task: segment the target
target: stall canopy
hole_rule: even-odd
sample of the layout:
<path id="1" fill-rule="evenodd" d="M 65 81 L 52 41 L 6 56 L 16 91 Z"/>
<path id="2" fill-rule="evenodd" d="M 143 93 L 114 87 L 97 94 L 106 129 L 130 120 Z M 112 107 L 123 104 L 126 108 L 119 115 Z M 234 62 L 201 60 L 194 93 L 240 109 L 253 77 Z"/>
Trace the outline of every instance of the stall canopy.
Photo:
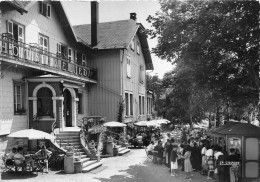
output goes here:
<path id="1" fill-rule="evenodd" d="M 219 131 L 220 134 L 227 135 L 236 135 L 249 136 L 260 137 L 260 128 L 254 125 L 247 123 L 239 123 L 237 124 L 236 124 L 232 126 L 225 128 Z"/>
<path id="2" fill-rule="evenodd" d="M 260 136 L 260 128 L 251 124 L 246 123 L 230 122 L 217 128 L 209 133 L 209 135 L 220 137 L 220 136 L 229 135 L 234 135 L 251 136 Z"/>

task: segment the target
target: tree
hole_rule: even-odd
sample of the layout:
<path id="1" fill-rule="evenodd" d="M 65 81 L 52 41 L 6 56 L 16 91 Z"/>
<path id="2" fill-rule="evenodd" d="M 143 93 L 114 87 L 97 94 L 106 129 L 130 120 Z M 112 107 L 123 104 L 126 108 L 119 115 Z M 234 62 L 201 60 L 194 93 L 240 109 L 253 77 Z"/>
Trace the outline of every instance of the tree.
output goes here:
<path id="1" fill-rule="evenodd" d="M 158 38 L 158 44 L 152 51 L 160 58 L 165 59 L 178 65 L 184 65 L 194 70 L 192 73 L 194 78 L 193 80 L 199 88 L 207 88 L 211 92 L 222 96 L 225 102 L 234 108 L 240 107 L 242 102 L 244 108 L 251 104 L 256 109 L 259 104 L 260 97 L 259 58 L 258 52 L 259 48 L 259 38 L 260 36 L 258 20 L 259 16 L 259 6 L 258 2 L 250 1 L 174 1 L 160 0 L 161 12 L 157 12 L 156 16 L 149 16 L 147 20 L 151 23 L 154 29 L 149 31 L 150 36 Z"/>

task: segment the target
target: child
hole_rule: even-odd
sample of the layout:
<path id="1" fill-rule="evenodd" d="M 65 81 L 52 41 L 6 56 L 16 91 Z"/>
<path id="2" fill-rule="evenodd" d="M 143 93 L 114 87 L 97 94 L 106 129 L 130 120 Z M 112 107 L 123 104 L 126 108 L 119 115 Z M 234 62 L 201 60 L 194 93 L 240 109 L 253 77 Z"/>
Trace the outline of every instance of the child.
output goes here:
<path id="1" fill-rule="evenodd" d="M 192 170 L 192 166 L 190 161 L 191 153 L 191 148 L 188 144 L 185 148 L 186 151 L 184 155 L 185 160 L 184 161 L 184 170 L 186 174 L 186 177 L 185 178 L 189 180 L 191 180 L 190 175 L 190 174 Z"/>
<path id="2" fill-rule="evenodd" d="M 173 148 L 171 152 L 171 176 L 176 176 L 176 171 L 178 168 L 177 157 L 178 159 L 177 150 L 178 146 L 177 145 L 173 145 Z"/>

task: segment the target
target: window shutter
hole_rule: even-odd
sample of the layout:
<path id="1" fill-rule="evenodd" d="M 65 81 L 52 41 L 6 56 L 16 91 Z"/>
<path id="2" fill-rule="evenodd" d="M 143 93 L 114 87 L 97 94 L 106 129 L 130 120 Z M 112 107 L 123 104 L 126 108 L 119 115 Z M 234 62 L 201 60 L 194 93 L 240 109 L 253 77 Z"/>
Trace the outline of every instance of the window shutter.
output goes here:
<path id="1" fill-rule="evenodd" d="M 74 50 L 74 62 L 77 63 L 77 52 L 78 51 Z"/>
<path id="2" fill-rule="evenodd" d="M 7 21 L 7 32 L 13 35 L 13 22 L 9 21 Z"/>
<path id="3" fill-rule="evenodd" d="M 18 25 L 18 41 L 23 42 L 24 42 L 24 28 L 22 26 Z"/>
<path id="4" fill-rule="evenodd" d="M 40 13 L 43 14 L 43 2 L 41 0 L 39 3 Z"/>
<path id="5" fill-rule="evenodd" d="M 61 44 L 59 42 L 57 45 L 57 55 L 60 56 L 61 54 Z"/>
<path id="6" fill-rule="evenodd" d="M 47 17 L 49 17 L 50 19 L 51 15 L 51 7 L 48 3 L 47 8 Z"/>
<path id="7" fill-rule="evenodd" d="M 131 78 L 131 61 L 130 57 L 127 57 L 127 71 L 126 69 L 127 73 L 127 77 Z"/>

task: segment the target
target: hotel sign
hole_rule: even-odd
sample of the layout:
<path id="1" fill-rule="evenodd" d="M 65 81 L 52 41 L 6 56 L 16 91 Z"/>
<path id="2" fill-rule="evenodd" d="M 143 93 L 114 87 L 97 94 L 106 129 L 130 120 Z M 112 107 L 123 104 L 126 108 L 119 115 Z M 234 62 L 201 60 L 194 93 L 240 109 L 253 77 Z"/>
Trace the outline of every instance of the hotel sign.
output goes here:
<path id="1" fill-rule="evenodd" d="M 52 68 L 58 69 L 66 72 L 85 77 L 90 78 L 92 77 L 95 70 L 95 69 L 84 66 L 82 66 L 71 61 L 61 58 L 61 57 L 41 49 L 36 45 L 29 45 L 22 43 L 14 43 L 12 40 L 11 42 L 0 38 L 0 54 L 7 57 L 14 58 L 19 61 L 34 64 L 38 64 Z"/>

